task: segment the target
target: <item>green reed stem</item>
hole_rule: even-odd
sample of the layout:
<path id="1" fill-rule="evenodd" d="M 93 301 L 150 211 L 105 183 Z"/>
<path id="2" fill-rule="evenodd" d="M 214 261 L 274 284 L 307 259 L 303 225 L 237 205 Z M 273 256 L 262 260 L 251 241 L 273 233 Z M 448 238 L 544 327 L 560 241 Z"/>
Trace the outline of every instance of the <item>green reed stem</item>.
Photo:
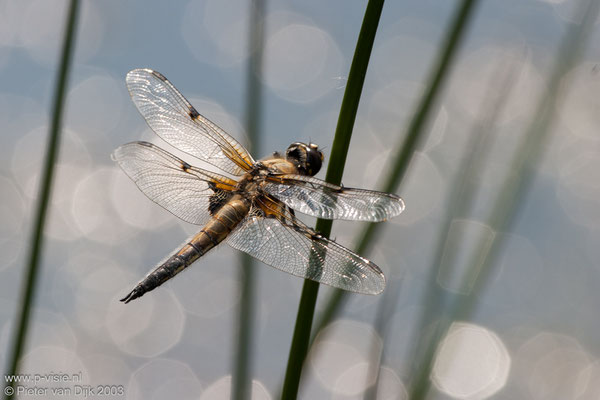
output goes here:
<path id="1" fill-rule="evenodd" d="M 347 84 L 343 98 L 325 180 L 338 185 L 341 180 L 364 82 L 375 37 L 384 2 L 383 0 L 369 0 L 359 35 L 348 78 Z M 317 282 L 305 280 L 301 296 L 282 392 L 282 399 L 297 399 L 303 363 L 307 354 L 313 317 L 319 286 Z M 321 234 L 327 237 L 331 232 L 332 221 L 318 219 L 315 229 Z"/>
<path id="2" fill-rule="evenodd" d="M 446 40 L 434 64 L 426 90 L 417 107 L 414 115 L 408 127 L 406 137 L 395 152 L 393 157 L 394 163 L 390 173 L 381 189 L 385 192 L 396 192 L 405 175 L 413 155 L 420 146 L 426 135 L 425 129 L 428 121 L 433 112 L 437 109 L 436 102 L 449 74 L 450 68 L 468 27 L 468 23 L 479 0 L 463 0 L 452 20 L 447 30 Z M 320 316 L 313 335 L 313 339 L 319 331 L 329 324 L 343 305 L 347 297 L 347 293 L 341 290 L 336 290 L 331 296 Z M 357 253 L 363 255 L 367 254 L 383 224 L 373 223 L 368 223 L 358 236 L 355 247 Z"/>
<path id="3" fill-rule="evenodd" d="M 20 308 L 15 321 L 12 339 L 11 353 L 7 370 L 7 376 L 15 376 L 19 371 L 19 361 L 26 343 L 31 315 L 31 311 L 35 295 L 37 278 L 39 274 L 39 266 L 44 237 L 44 230 L 49 201 L 51 194 L 55 164 L 59 148 L 66 88 L 69 75 L 75 39 L 79 4 L 79 0 L 71 0 L 68 9 L 62 51 L 55 89 L 52 114 L 52 119 L 41 176 L 39 195 L 36 207 L 35 223 L 32 233 L 31 245 L 21 293 Z M 4 389 L 5 399 L 11 398 L 9 386 L 14 388 L 14 380 Z"/>
<path id="4" fill-rule="evenodd" d="M 246 253 L 240 253 L 240 271 L 241 293 L 238 311 L 238 322 L 237 339 L 232 377 L 232 400 L 251 399 L 252 383 L 251 364 L 252 356 L 251 352 L 254 335 L 255 299 L 256 276 L 254 259 Z M 252 153 L 258 153 L 261 121 L 262 101 L 262 87 L 260 81 L 260 77 L 262 73 L 264 32 L 264 11 L 266 7 L 266 0 L 252 0 L 251 5 L 251 16 L 250 20 L 248 50 L 250 54 L 247 66 L 246 111 L 246 129 L 248 137 L 247 149 Z"/>

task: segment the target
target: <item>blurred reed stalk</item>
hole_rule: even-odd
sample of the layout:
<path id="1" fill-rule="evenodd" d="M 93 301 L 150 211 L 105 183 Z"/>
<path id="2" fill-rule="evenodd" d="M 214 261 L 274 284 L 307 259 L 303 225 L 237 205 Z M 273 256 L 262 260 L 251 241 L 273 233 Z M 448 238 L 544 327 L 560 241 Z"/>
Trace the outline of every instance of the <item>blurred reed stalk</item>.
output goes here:
<path id="1" fill-rule="evenodd" d="M 326 175 L 326 181 L 335 184 L 340 184 L 363 86 L 376 33 L 384 2 L 383 0 L 369 0 L 366 9 L 351 66 L 339 116 Z M 319 283 L 309 280 L 305 280 L 302 292 L 293 336 L 282 391 L 281 399 L 296 399 L 297 397 L 303 364 L 307 354 L 315 306 L 318 293 Z M 318 219 L 315 229 L 326 238 L 330 235 L 332 221 Z"/>
<path id="2" fill-rule="evenodd" d="M 534 168 L 542 158 L 549 138 L 552 125 L 556 116 L 556 110 L 564 96 L 566 88 L 562 83 L 565 75 L 575 64 L 585 45 L 598 15 L 600 4 L 597 0 L 588 0 L 579 2 L 574 20 L 580 20 L 581 24 L 571 24 L 561 43 L 544 93 L 541 98 L 531 123 L 526 130 L 509 164 L 514 166 L 512 173 L 507 176 L 492 207 L 487 223 L 496 233 L 510 231 L 526 198 L 531 181 L 535 174 Z M 463 288 L 471 278 L 475 270 L 480 269 L 473 288 L 468 295 L 456 297 L 447 308 L 445 315 L 440 321 L 430 344 L 424 361 L 417 372 L 416 378 L 411 388 L 411 399 L 423 399 L 427 397 L 430 387 L 430 376 L 436 353 L 440 342 L 454 321 L 470 319 L 478 304 L 476 299 L 480 298 L 494 272 L 493 268 L 498 265 L 497 260 L 502 251 L 506 235 L 496 234 L 489 250 L 479 268 L 477 260 L 472 260 L 467 271 L 463 276 Z"/>
<path id="3" fill-rule="evenodd" d="M 455 219 L 468 214 L 475 200 L 475 191 L 469 189 L 468 185 L 474 180 L 476 174 L 480 174 L 486 167 L 486 162 L 492 147 L 493 129 L 499 117 L 504 110 L 513 87 L 518 70 L 516 65 L 509 66 L 504 63 L 497 67 L 492 75 L 500 78 L 487 92 L 488 94 L 484 100 L 479 115 L 485 115 L 481 121 L 474 124 L 471 132 L 468 136 L 470 144 L 464 152 L 452 184 L 445 215 L 440 227 L 433 258 L 428 270 L 428 274 L 426 286 L 430 290 L 424 292 L 422 297 L 423 311 L 420 315 L 417 323 L 412 329 L 410 342 L 411 354 L 408 358 L 417 369 L 433 355 L 435 348 L 432 344 L 436 342 L 434 332 L 431 337 L 427 335 L 427 327 L 439 318 L 446 301 L 446 290 L 438 286 L 438 277 L 443 258 L 450 240 L 452 223 Z"/>
<path id="4" fill-rule="evenodd" d="M 241 293 L 238 310 L 238 320 L 237 339 L 232 380 L 232 400 L 250 399 L 252 391 L 252 376 L 251 371 L 252 351 L 255 311 L 255 263 L 252 257 L 245 253 L 240 252 L 240 271 Z M 266 4 L 266 0 L 251 0 L 250 5 L 249 40 L 248 45 L 249 57 L 246 72 L 246 116 L 247 148 L 251 154 L 257 154 L 259 147 L 259 135 L 261 124 L 262 98 L 262 89 L 260 78 L 262 72 L 264 32 L 264 19 Z"/>
<path id="5" fill-rule="evenodd" d="M 32 306 L 36 292 L 36 284 L 39 273 L 39 266 L 44 237 L 44 230 L 49 201 L 52 189 L 54 169 L 59 150 L 65 95 L 75 43 L 79 4 L 79 0 L 71 0 L 67 12 L 64 36 L 59 67 L 57 73 L 52 112 L 52 118 L 40 180 L 39 196 L 36 205 L 36 211 L 32 233 L 31 246 L 28 256 L 20 301 L 20 310 L 16 313 L 10 349 L 9 363 L 5 376 L 13 376 L 19 373 L 19 361 L 27 339 Z M 6 388 L 10 387 L 14 388 L 15 382 L 13 379 L 4 390 L 6 400 L 11 398 L 10 392 Z"/>
<path id="6" fill-rule="evenodd" d="M 396 193 L 402 180 L 405 175 L 413 155 L 421 146 L 427 137 L 426 127 L 431 116 L 438 109 L 436 102 L 444 86 L 452 64 L 461 44 L 478 0 L 463 0 L 453 17 L 446 31 L 446 41 L 441 47 L 426 84 L 426 89 L 407 128 L 405 138 L 401 143 L 392 156 L 393 164 L 383 186 L 379 189 L 385 192 Z M 312 336 L 313 341 L 317 334 L 332 321 L 349 295 L 343 290 L 334 290 L 319 318 Z M 355 249 L 358 254 L 365 255 L 369 252 L 376 236 L 384 224 L 370 223 L 363 228 L 356 241 Z"/>

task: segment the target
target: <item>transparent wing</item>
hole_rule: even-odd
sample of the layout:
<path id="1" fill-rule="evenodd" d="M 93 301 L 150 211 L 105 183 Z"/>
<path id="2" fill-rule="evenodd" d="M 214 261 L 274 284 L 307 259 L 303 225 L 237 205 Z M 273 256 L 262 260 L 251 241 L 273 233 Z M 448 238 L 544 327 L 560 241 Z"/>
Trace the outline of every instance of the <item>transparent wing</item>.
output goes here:
<path id="1" fill-rule="evenodd" d="M 283 175 L 271 177 L 265 182 L 263 189 L 290 207 L 302 213 L 320 218 L 365 221 L 370 221 L 374 222 L 386 220 L 399 215 L 405 208 L 403 200 L 397 195 L 362 189 L 346 188 L 330 184 L 316 178 L 297 175 Z"/>
<path id="2" fill-rule="evenodd" d="M 119 147 L 113 152 L 112 157 L 147 197 L 178 217 L 185 221 L 203 226 L 210 218 L 209 207 L 214 203 L 226 200 L 236 185 L 236 181 L 214 173 L 194 167 L 164 150 L 148 142 L 132 142 Z"/>
<path id="3" fill-rule="evenodd" d="M 373 263 L 338 244 L 319 235 L 314 231 L 298 221 L 289 218 L 284 220 L 272 217 L 266 217 L 255 214 L 246 218 L 226 239 L 228 244 L 237 249 L 245 252 L 271 266 L 299 277 L 310 279 L 318 282 L 349 291 L 372 295 L 381 293 L 385 287 L 385 278 L 381 270 Z"/>
<path id="4" fill-rule="evenodd" d="M 136 69 L 128 72 L 126 80 L 131 97 L 138 109 L 154 132 L 171 145 L 191 155 L 211 164 L 225 172 L 238 176 L 249 170 L 254 163 L 253 158 L 242 145 L 216 125 L 199 114 L 194 108 L 168 80 L 161 73 L 148 69 Z"/>

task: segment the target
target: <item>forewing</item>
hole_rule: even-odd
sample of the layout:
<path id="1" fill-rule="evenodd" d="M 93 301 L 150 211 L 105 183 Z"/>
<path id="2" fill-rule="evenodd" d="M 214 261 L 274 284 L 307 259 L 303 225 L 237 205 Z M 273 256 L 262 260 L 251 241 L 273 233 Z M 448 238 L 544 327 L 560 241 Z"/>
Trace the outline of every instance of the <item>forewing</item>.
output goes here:
<path id="1" fill-rule="evenodd" d="M 191 155 L 209 163 L 226 172 L 238 176 L 249 170 L 254 163 L 252 157 L 242 145 L 216 125 L 198 113 L 194 108 L 183 96 L 161 73 L 148 69 L 136 69 L 128 72 L 126 80 L 131 97 L 138 109 L 154 132 L 171 145 Z"/>
<path id="2" fill-rule="evenodd" d="M 276 268 L 297 276 L 349 291 L 372 295 L 381 293 L 385 287 L 385 278 L 381 270 L 373 263 L 338 244 L 321 236 L 298 221 L 286 220 L 282 221 L 273 217 L 266 217 L 255 214 L 247 217 L 226 239 L 231 246 L 247 253 L 265 263 Z"/>
<path id="3" fill-rule="evenodd" d="M 194 167 L 166 151 L 148 142 L 132 142 L 119 147 L 113 152 L 112 157 L 135 183 L 146 196 L 178 217 L 185 221 L 203 226 L 210 218 L 209 207 L 211 203 L 224 200 L 235 187 L 236 181 L 214 173 Z"/>
<path id="4" fill-rule="evenodd" d="M 299 175 L 283 175 L 269 178 L 264 184 L 264 190 L 295 210 L 305 214 L 324 219 L 333 219 L 367 221 L 375 222 L 389 219 L 400 214 L 405 208 L 403 200 L 399 197 L 393 194 L 362 189 L 348 188 L 330 184 L 316 178 Z"/>

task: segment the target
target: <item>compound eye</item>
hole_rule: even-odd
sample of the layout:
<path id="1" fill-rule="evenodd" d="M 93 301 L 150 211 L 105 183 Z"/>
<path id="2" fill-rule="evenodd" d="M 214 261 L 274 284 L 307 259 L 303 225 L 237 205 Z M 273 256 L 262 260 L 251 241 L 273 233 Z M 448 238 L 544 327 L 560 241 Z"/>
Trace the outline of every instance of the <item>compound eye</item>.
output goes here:
<path id="1" fill-rule="evenodd" d="M 310 176 L 313 176 L 318 173 L 321 168 L 322 164 L 322 154 L 319 152 L 312 151 L 308 153 L 307 167 L 307 171 Z"/>
<path id="2" fill-rule="evenodd" d="M 298 147 L 290 147 L 286 152 L 286 153 L 287 158 L 298 160 L 300 156 L 300 152 Z"/>

